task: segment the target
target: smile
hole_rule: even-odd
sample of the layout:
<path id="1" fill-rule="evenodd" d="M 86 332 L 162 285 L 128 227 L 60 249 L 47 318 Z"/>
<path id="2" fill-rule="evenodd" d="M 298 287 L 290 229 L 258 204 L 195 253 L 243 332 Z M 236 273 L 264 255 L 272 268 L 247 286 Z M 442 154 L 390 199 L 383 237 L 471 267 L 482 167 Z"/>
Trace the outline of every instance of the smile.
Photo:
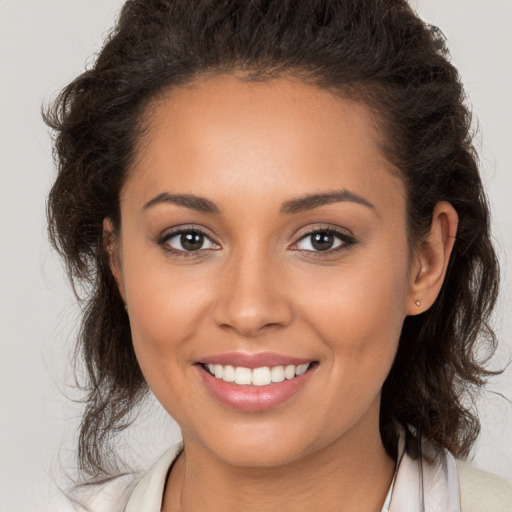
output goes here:
<path id="1" fill-rule="evenodd" d="M 237 354 L 229 354 L 219 355 L 209 358 L 195 365 L 202 381 L 211 396 L 228 408 L 248 412 L 258 412 L 272 409 L 286 402 L 303 389 L 319 367 L 318 361 L 310 361 L 265 353 L 252 356 Z"/>
<path id="2" fill-rule="evenodd" d="M 241 366 L 235 367 L 231 365 L 211 364 L 204 365 L 204 368 L 213 376 L 217 379 L 223 380 L 224 382 L 233 383 L 237 385 L 268 386 L 274 383 L 279 383 L 303 375 L 312 364 L 312 362 L 298 365 L 288 365 L 284 366 L 280 365 L 272 367 L 265 366 L 253 369 Z"/>

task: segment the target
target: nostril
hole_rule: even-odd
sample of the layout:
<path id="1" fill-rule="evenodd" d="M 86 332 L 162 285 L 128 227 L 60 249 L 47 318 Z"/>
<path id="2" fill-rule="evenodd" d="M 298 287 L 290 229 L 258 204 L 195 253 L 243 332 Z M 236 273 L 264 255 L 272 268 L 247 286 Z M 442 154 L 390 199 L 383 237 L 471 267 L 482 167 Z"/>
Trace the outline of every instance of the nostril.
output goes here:
<path id="1" fill-rule="evenodd" d="M 293 318 L 292 308 L 290 303 L 285 297 L 277 297 L 267 294 L 258 293 L 251 295 L 240 290 L 228 297 L 219 298 L 214 311 L 214 319 L 218 326 L 225 330 L 233 330 L 245 337 L 256 337 L 264 331 L 276 329 L 289 325 Z"/>

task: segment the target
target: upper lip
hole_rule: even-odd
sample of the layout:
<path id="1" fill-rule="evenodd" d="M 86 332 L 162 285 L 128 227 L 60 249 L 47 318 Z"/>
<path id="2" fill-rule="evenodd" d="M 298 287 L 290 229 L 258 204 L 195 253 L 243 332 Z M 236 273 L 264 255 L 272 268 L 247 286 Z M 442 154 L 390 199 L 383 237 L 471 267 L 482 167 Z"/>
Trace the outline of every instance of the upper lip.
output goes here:
<path id="1" fill-rule="evenodd" d="M 300 358 L 293 356 L 269 352 L 252 353 L 240 352 L 233 352 L 229 353 L 224 353 L 206 356 L 198 361 L 198 363 L 209 364 L 219 364 L 223 366 L 230 365 L 236 367 L 244 367 L 252 369 L 266 366 L 268 367 L 307 364 L 313 361 L 312 359 Z"/>

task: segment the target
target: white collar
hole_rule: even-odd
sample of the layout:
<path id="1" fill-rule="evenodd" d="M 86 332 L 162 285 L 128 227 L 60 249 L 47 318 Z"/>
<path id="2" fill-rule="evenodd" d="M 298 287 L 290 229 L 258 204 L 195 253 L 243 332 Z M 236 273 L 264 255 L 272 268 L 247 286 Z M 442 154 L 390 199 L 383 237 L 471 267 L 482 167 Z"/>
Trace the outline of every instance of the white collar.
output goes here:
<path id="1" fill-rule="evenodd" d="M 123 512 L 156 512 L 161 512 L 162 500 L 169 469 L 174 461 L 183 449 L 183 442 L 181 441 L 174 445 L 161 456 L 140 481 L 134 489 Z"/>
<path id="2" fill-rule="evenodd" d="M 442 458 L 438 456 L 431 443 L 423 440 L 422 447 L 422 452 L 428 458 L 435 460 L 435 464 L 429 464 L 425 457 L 413 458 L 405 452 L 405 437 L 401 436 L 399 440 L 399 464 L 392 491 L 391 501 L 388 509 L 383 508 L 383 512 L 461 512 L 459 477 L 455 459 L 448 451 L 444 450 Z"/>

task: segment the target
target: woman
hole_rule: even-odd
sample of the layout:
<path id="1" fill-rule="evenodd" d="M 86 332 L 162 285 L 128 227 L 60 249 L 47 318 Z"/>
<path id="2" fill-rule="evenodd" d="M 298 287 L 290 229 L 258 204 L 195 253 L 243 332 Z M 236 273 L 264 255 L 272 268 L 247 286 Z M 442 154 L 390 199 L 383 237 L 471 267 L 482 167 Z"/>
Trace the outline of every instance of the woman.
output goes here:
<path id="1" fill-rule="evenodd" d="M 305 510 L 426 511 L 510 510 L 511 485 L 455 462 L 466 457 L 478 434 L 478 421 L 466 399 L 490 374 L 475 354 L 484 347 L 491 354 L 496 340 L 486 322 L 497 298 L 498 269 L 489 234 L 489 216 L 469 132 L 469 115 L 463 103 L 463 90 L 439 33 L 421 22 L 404 1 L 234 1 L 136 0 L 126 2 L 117 26 L 93 66 L 64 90 L 45 119 L 55 130 L 59 173 L 49 198 L 50 232 L 74 282 L 88 282 L 88 300 L 79 341 L 89 375 L 88 401 L 82 425 L 79 455 L 82 470 L 96 478 L 108 469 L 107 444 L 111 434 L 124 427 L 138 401 L 150 390 L 181 427 L 184 442 L 170 449 L 133 490 L 114 497 L 115 509 L 155 511 Z"/>

